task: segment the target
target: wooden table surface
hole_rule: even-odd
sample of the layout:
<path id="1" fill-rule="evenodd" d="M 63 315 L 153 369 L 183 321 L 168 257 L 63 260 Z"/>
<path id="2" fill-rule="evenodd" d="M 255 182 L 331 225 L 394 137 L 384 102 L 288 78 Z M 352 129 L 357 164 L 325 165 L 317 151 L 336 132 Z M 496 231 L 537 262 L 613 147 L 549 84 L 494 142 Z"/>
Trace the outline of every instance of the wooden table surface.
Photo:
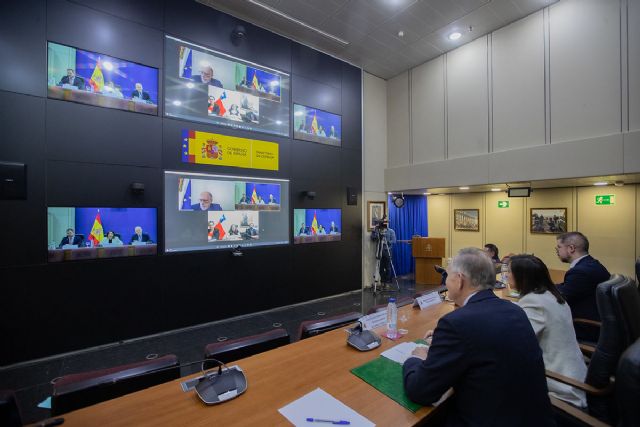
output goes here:
<path id="1" fill-rule="evenodd" d="M 408 330 L 408 334 L 395 342 L 384 337 L 380 348 L 367 352 L 359 352 L 346 344 L 347 335 L 343 328 L 228 364 L 241 366 L 248 380 L 247 392 L 235 399 L 215 406 L 207 406 L 200 401 L 194 391 L 183 392 L 179 384 L 187 378 L 179 379 L 63 415 L 66 426 L 285 426 L 292 425 L 277 410 L 319 387 L 379 426 L 411 426 L 428 416 L 433 407 L 424 407 L 414 414 L 351 373 L 350 370 L 378 357 L 381 352 L 401 342 L 422 338 L 427 330 L 435 327 L 438 319 L 453 309 L 453 305 L 445 302 L 422 310 L 406 306 L 399 309 L 399 328 Z"/>

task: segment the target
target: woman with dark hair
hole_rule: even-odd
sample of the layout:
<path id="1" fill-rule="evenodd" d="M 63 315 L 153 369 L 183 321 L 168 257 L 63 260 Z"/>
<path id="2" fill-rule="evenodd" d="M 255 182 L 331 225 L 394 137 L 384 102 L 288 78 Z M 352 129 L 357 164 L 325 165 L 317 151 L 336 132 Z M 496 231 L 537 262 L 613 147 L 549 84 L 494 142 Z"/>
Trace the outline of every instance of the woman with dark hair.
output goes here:
<path id="1" fill-rule="evenodd" d="M 547 267 L 542 260 L 532 255 L 514 255 L 510 259 L 508 280 L 510 285 L 520 293 L 520 299 L 518 304 L 525 312 L 534 330 L 543 353 L 543 357 L 546 369 L 577 380 L 583 382 L 587 373 L 587 369 L 577 342 L 570 308 L 552 281 Z M 548 387 L 550 395 L 582 408 L 586 407 L 586 397 L 583 391 L 547 378 Z"/>
<path id="2" fill-rule="evenodd" d="M 502 262 L 501 261 L 499 257 L 499 251 L 496 245 L 491 243 L 488 243 L 484 245 L 484 250 L 494 263 L 498 264 Z"/>

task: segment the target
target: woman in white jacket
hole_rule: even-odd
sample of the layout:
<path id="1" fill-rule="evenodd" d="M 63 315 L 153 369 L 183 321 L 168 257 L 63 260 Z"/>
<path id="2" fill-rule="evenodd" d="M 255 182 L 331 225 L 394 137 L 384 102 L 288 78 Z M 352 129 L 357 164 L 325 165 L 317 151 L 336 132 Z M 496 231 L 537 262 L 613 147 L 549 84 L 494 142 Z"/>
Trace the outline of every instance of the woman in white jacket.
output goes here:
<path id="1" fill-rule="evenodd" d="M 536 335 L 541 348 L 546 369 L 580 381 L 584 381 L 587 371 L 585 363 L 577 342 L 570 308 L 552 281 L 546 266 L 539 258 L 531 255 L 519 255 L 511 257 L 509 267 L 509 284 L 519 292 L 521 296 L 518 303 L 527 315 Z M 575 388 L 547 378 L 548 387 L 550 395 L 568 402 L 578 407 L 583 408 L 587 406 L 585 393 Z"/>

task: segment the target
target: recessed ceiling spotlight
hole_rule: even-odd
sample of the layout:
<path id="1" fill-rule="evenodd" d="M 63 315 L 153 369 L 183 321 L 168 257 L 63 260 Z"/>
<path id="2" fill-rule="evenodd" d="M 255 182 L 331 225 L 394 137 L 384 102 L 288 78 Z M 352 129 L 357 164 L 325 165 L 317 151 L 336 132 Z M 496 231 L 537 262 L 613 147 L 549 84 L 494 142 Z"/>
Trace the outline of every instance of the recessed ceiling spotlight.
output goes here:
<path id="1" fill-rule="evenodd" d="M 493 192 L 496 192 L 503 191 L 499 188 L 491 188 L 492 193 Z"/>
<path id="2" fill-rule="evenodd" d="M 608 185 L 608 182 L 597 182 L 592 185 L 596 186 L 604 186 Z"/>
<path id="3" fill-rule="evenodd" d="M 189 82 L 187 84 L 186 82 L 186 87 L 190 89 L 194 88 L 195 85 L 193 84 L 195 83 Z"/>
<path id="4" fill-rule="evenodd" d="M 173 105 L 177 106 L 181 106 L 181 104 L 182 104 L 180 100 L 175 100 L 174 102 L 173 100 Z"/>
<path id="5" fill-rule="evenodd" d="M 392 192 L 388 192 L 388 195 L 392 195 L 393 193 Z"/>
<path id="6" fill-rule="evenodd" d="M 398 36 L 399 37 L 404 37 L 404 32 L 405 31 L 401 30 L 397 32 Z"/>
<path id="7" fill-rule="evenodd" d="M 615 181 L 614 185 L 617 187 L 621 187 L 624 186 L 624 181 Z"/>
<path id="8" fill-rule="evenodd" d="M 430 195 L 433 193 L 428 192 L 426 192 L 422 194 L 426 195 Z"/>
<path id="9" fill-rule="evenodd" d="M 450 34 L 449 34 L 448 38 L 453 41 L 458 40 L 462 35 L 461 33 L 456 31 Z"/>
<path id="10" fill-rule="evenodd" d="M 461 190 L 469 190 L 469 187 L 467 186 L 462 186 L 458 188 Z"/>

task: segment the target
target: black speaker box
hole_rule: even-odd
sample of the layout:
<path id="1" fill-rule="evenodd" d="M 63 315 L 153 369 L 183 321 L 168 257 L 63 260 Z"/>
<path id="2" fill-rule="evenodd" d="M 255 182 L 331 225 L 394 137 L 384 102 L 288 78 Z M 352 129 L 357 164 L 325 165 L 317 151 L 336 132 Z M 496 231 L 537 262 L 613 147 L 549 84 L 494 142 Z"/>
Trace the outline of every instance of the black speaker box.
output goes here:
<path id="1" fill-rule="evenodd" d="M 347 187 L 347 205 L 357 205 L 357 189 L 352 187 Z"/>

